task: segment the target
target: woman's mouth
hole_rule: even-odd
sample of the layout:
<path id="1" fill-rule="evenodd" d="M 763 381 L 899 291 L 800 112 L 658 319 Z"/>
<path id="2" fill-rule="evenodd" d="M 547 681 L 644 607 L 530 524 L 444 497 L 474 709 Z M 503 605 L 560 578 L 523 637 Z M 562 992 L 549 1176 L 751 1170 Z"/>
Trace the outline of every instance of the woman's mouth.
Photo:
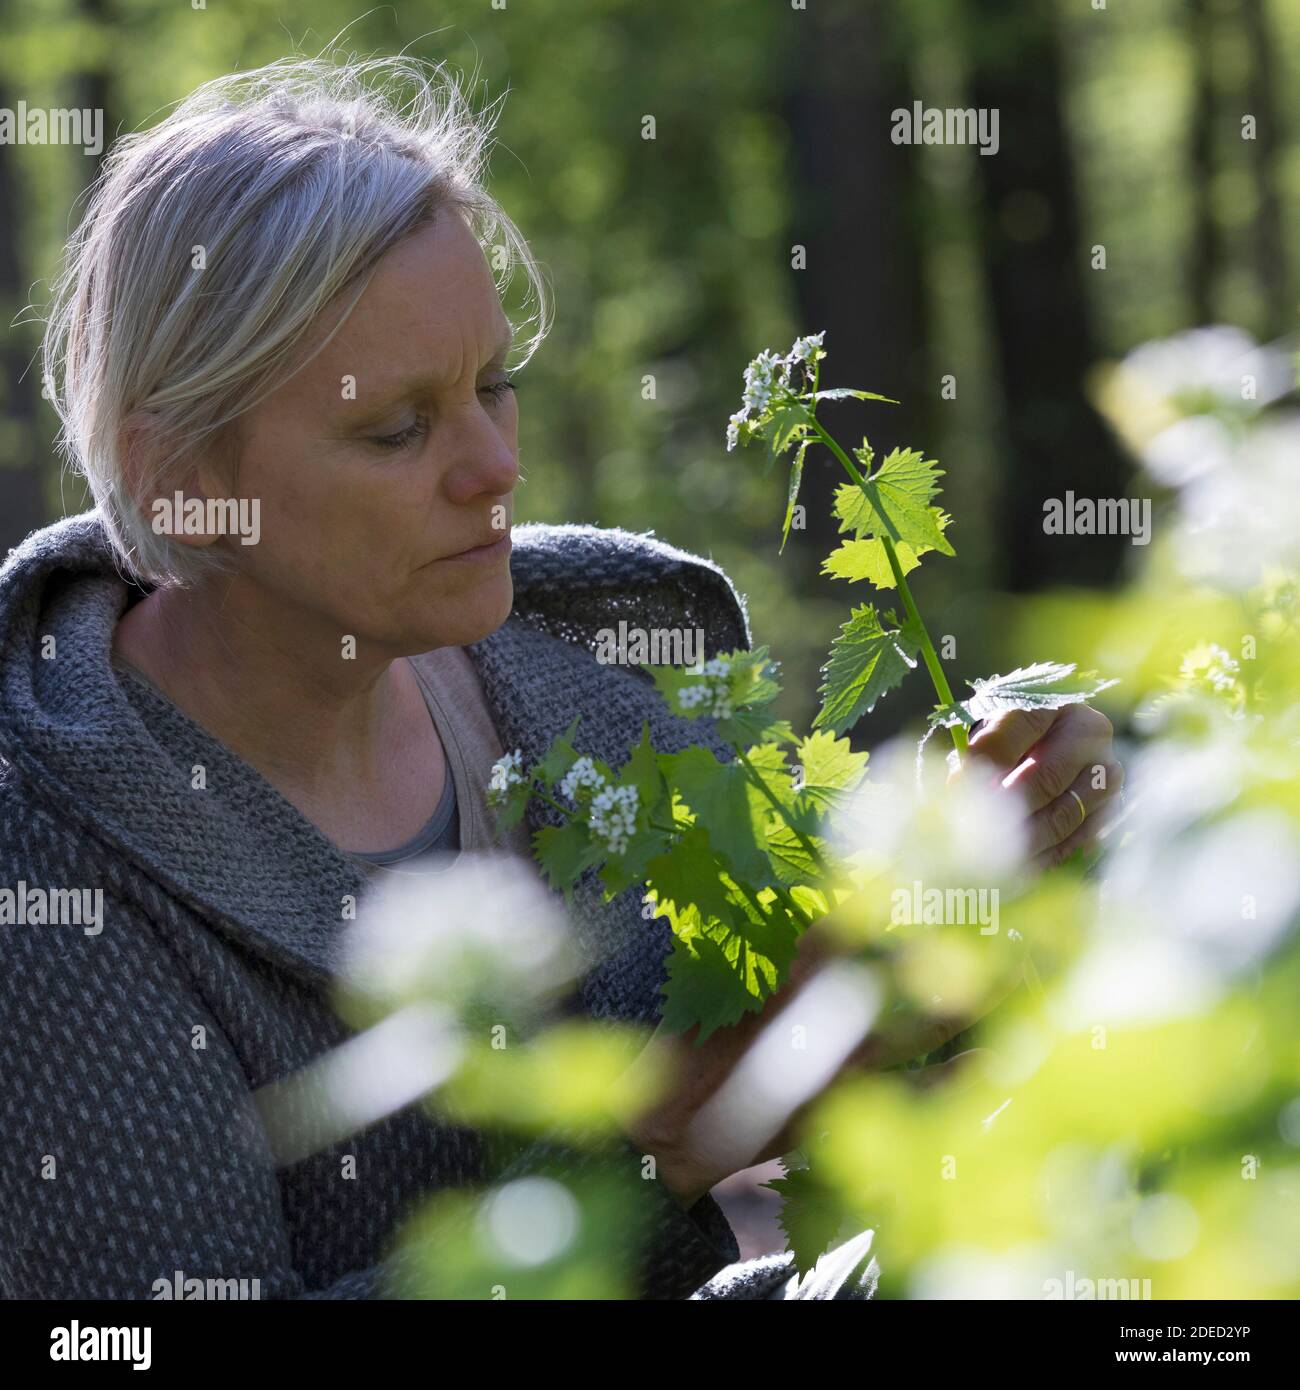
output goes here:
<path id="1" fill-rule="evenodd" d="M 508 531 L 497 540 L 487 544 L 476 546 L 443 558 L 435 563 L 454 562 L 481 563 L 491 563 L 509 555 L 511 548 L 511 538 Z"/>

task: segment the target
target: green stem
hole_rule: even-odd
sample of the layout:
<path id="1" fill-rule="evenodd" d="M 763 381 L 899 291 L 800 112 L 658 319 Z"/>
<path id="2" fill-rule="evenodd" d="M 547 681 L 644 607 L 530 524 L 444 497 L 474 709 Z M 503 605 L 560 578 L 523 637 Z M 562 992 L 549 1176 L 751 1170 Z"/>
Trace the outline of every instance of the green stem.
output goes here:
<path id="1" fill-rule="evenodd" d="M 954 698 L 931 639 L 900 566 L 892 537 L 881 534 L 880 538 L 906 613 L 921 641 L 922 656 L 936 692 L 942 704 L 950 706 L 954 703 Z M 822 441 L 840 461 L 847 474 L 868 500 L 872 500 L 864 479 L 841 447 L 810 412 L 810 423 Z M 966 730 L 960 725 L 951 725 L 950 734 L 958 753 L 964 753 L 968 745 Z"/>
<path id="2" fill-rule="evenodd" d="M 736 752 L 737 759 L 744 768 L 749 781 L 764 795 L 822 873 L 829 878 L 831 876 L 829 867 L 809 838 L 793 822 L 785 808 L 742 751 L 737 747 Z"/>
<path id="3" fill-rule="evenodd" d="M 567 808 L 553 798 L 545 791 L 533 785 L 531 789 L 533 794 L 558 811 L 568 820 L 572 819 L 576 812 L 574 808 Z"/>
<path id="4" fill-rule="evenodd" d="M 804 910 L 800 908 L 787 888 L 779 884 L 773 884 L 772 889 L 785 906 L 788 912 L 803 924 L 805 930 L 812 925 L 812 920 Z"/>

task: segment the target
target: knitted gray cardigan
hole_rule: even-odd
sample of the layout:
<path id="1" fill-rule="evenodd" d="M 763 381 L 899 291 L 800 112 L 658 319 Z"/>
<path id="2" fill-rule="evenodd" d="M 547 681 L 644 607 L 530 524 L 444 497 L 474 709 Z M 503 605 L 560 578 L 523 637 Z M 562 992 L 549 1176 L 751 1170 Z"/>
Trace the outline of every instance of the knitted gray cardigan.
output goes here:
<path id="1" fill-rule="evenodd" d="M 148 1298 L 158 1278 L 259 1279 L 262 1298 L 393 1297 L 402 1260 L 391 1258 L 395 1232 L 429 1192 L 485 1179 L 482 1138 L 416 1103 L 309 1157 L 278 1167 L 250 1099 L 259 1088 L 296 1072 L 351 1036 L 328 1000 L 340 959 L 340 899 L 366 890 L 362 875 L 316 827 L 219 741 L 144 683 L 118 681 L 109 662 L 111 631 L 137 590 L 119 576 L 99 515 L 90 511 L 32 534 L 0 568 L 0 888 L 103 888 L 104 916 L 97 936 L 68 925 L 0 924 L 0 1289 L 6 1298 Z M 708 655 L 750 643 L 746 608 L 721 569 L 651 537 L 581 526 L 519 526 L 513 533 L 514 612 L 498 630 L 468 649 L 505 748 L 520 747 L 530 762 L 580 713 L 582 750 L 619 765 L 648 722 L 660 748 L 699 742 L 730 755 L 707 725 L 673 717 L 642 673 L 595 660 L 595 632 L 618 625 L 704 630 Z M 622 1252 L 630 1282 L 643 1298 L 779 1298 L 790 1283 L 789 1255 L 741 1263 L 733 1232 L 711 1196 L 684 1212 L 658 1182 L 640 1180 L 641 1155 L 623 1143 L 580 1157 L 542 1142 L 516 1158 L 506 1175 L 545 1170 L 553 1157 L 604 1167 L 629 1193 Z M 580 1009 L 593 1018 L 656 1023 L 671 936 L 664 920 L 643 921 L 635 888 L 602 906 L 590 874 L 574 926 L 591 964 L 579 987 Z M 553 811 L 534 803 L 528 828 L 549 824 Z M 858 1279 L 824 1297 L 867 1297 Z M 355 1156 L 355 1178 L 340 1180 L 341 1155 Z M 193 765 L 206 768 L 206 791 L 191 790 Z M 191 1046 L 200 1025 L 207 1047 Z"/>

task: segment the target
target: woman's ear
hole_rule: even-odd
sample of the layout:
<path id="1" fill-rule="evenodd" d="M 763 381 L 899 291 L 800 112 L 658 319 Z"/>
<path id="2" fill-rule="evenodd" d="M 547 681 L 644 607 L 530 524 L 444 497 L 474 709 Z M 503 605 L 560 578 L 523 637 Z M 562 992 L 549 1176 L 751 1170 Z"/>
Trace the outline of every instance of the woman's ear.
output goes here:
<path id="1" fill-rule="evenodd" d="M 171 445 L 157 412 L 142 409 L 131 413 L 122 422 L 118 435 L 119 455 L 127 493 L 155 534 L 170 536 L 179 543 L 200 548 L 213 544 L 219 539 L 219 533 L 210 531 L 205 523 L 210 481 L 201 465 L 175 474 L 169 487 L 164 484 L 170 455 L 173 459 L 177 450 Z"/>

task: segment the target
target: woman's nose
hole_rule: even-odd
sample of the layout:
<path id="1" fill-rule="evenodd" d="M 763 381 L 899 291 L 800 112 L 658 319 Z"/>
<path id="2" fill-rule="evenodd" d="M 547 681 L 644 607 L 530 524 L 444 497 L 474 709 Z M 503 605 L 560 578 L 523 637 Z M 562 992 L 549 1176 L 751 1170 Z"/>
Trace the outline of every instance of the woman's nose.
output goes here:
<path id="1" fill-rule="evenodd" d="M 519 479 L 517 450 L 512 441 L 508 441 L 494 423 L 485 419 L 479 427 L 463 429 L 455 443 L 454 462 L 448 472 L 445 487 L 450 500 L 463 503 L 481 495 L 503 495 L 513 490 Z"/>

